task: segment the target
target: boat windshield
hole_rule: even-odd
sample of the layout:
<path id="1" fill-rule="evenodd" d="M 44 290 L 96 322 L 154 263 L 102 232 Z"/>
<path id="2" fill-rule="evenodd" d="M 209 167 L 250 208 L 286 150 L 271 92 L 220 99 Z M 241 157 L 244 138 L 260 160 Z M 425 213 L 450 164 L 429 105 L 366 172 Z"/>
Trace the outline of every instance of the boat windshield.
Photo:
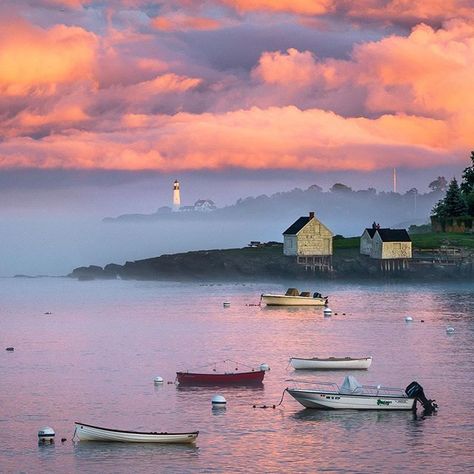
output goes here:
<path id="1" fill-rule="evenodd" d="M 379 385 L 362 385 L 352 376 L 346 376 L 341 387 L 339 387 L 337 383 L 303 380 L 295 380 L 291 379 L 287 381 L 296 382 L 294 388 L 299 389 L 299 384 L 311 385 L 310 390 L 315 392 L 334 393 L 345 395 L 356 395 L 379 396 L 386 396 L 407 397 L 407 396 L 404 390 L 400 388 L 387 387 Z M 307 390 L 306 386 L 303 390 Z"/>

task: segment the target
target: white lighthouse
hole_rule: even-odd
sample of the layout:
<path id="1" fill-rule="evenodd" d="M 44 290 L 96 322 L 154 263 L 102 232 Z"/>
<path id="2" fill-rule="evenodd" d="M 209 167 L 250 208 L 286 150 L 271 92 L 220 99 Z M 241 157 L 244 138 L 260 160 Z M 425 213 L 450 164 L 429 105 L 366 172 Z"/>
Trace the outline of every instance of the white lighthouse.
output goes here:
<path id="1" fill-rule="evenodd" d="M 181 203 L 180 198 L 180 185 L 178 181 L 179 180 L 175 180 L 173 186 L 173 210 L 174 212 L 179 211 Z"/>

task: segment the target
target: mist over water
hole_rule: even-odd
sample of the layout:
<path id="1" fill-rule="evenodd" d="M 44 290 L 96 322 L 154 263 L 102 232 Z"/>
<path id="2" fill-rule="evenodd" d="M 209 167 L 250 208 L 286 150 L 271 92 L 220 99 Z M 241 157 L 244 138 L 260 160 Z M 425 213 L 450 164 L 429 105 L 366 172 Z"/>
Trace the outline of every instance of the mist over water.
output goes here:
<path id="1" fill-rule="evenodd" d="M 159 207 L 171 205 L 172 176 L 122 175 L 93 174 L 86 176 L 56 173 L 44 174 L 37 171 L 36 175 L 14 174 L 0 176 L 0 276 L 23 274 L 35 275 L 39 274 L 62 275 L 69 273 L 75 267 L 94 264 L 103 266 L 108 263 L 122 264 L 126 261 L 154 257 L 162 254 L 204 249 L 242 247 L 252 240 L 265 241 L 282 241 L 282 232 L 298 217 L 312 210 L 336 234 L 348 236 L 360 235 L 363 229 L 376 220 L 384 226 L 407 226 L 412 223 L 425 223 L 428 219 L 429 211 L 440 196 L 428 194 L 408 195 L 405 191 L 392 201 L 389 193 L 374 200 L 371 193 L 364 192 L 335 195 L 327 191 L 331 183 L 344 182 L 358 190 L 357 183 L 370 186 L 369 176 L 346 176 L 289 174 L 285 177 L 275 172 L 248 174 L 185 174 L 181 182 L 182 205 L 192 205 L 199 198 L 211 198 L 220 210 L 213 214 L 169 216 L 145 222 L 102 223 L 102 218 L 127 214 L 154 214 Z M 307 188 L 316 183 L 322 184 L 324 192 L 309 192 Z"/>

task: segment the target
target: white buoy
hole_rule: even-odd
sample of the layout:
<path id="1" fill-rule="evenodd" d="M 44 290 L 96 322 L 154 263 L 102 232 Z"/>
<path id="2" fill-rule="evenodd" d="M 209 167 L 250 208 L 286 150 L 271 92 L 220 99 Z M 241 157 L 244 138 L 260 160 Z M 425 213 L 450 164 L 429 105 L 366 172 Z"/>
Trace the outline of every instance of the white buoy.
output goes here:
<path id="1" fill-rule="evenodd" d="M 329 307 L 325 307 L 327 308 L 324 308 L 323 312 L 324 316 L 330 316 L 332 315 L 332 311 Z"/>
<path id="2" fill-rule="evenodd" d="M 405 322 L 412 322 L 413 320 L 414 319 L 410 316 L 406 316 L 405 318 Z"/>
<path id="3" fill-rule="evenodd" d="M 447 326 L 446 331 L 449 334 L 453 334 L 455 331 L 456 330 L 452 327 L 448 327 Z"/>
<path id="4" fill-rule="evenodd" d="M 39 443 L 53 443 L 55 438 L 55 433 L 52 427 L 47 426 L 42 428 L 38 431 L 38 439 Z"/>
<path id="5" fill-rule="evenodd" d="M 226 402 L 227 404 L 225 397 L 221 395 L 214 395 L 211 401 L 212 405 L 213 408 L 217 408 L 226 407 Z"/>
<path id="6" fill-rule="evenodd" d="M 154 378 L 154 384 L 163 384 L 164 381 L 162 377 L 158 376 Z"/>
<path id="7" fill-rule="evenodd" d="M 268 364 L 266 363 L 262 363 L 260 366 L 260 370 L 265 372 L 270 370 L 270 368 Z"/>
<path id="8" fill-rule="evenodd" d="M 230 302 L 224 302 L 223 305 L 224 308 L 230 307 Z"/>

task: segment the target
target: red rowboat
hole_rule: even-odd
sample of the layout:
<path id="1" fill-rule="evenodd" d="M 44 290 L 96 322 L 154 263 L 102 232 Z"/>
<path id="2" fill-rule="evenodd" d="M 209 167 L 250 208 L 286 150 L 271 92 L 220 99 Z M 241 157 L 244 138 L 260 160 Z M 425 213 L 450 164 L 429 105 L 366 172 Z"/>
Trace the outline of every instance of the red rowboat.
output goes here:
<path id="1" fill-rule="evenodd" d="M 177 379 L 179 384 L 196 385 L 233 385 L 262 384 L 265 373 L 265 370 L 254 370 L 256 371 L 245 372 L 211 373 L 177 372 Z"/>

